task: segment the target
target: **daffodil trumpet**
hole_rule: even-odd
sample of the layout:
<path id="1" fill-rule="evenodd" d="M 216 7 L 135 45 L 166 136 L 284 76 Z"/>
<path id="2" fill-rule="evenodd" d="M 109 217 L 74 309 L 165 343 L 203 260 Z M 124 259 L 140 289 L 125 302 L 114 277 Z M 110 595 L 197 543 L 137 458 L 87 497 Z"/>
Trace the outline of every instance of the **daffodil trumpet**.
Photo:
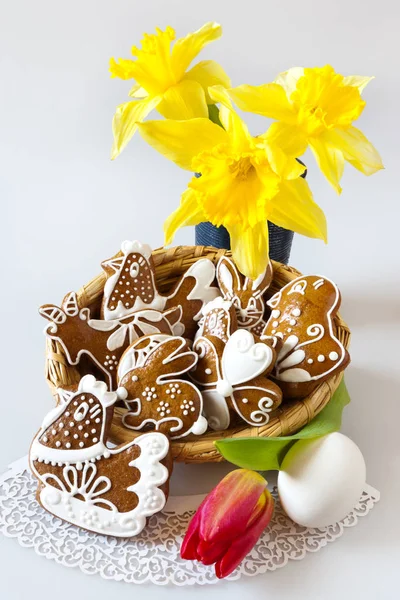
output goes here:
<path id="1" fill-rule="evenodd" d="M 364 89 L 374 77 L 352 76 L 344 76 L 335 72 L 329 64 L 321 68 L 293 68 L 279 75 L 275 82 L 258 86 L 242 85 L 228 90 L 230 97 L 242 110 L 266 116 L 275 121 L 269 128 L 264 137 L 270 143 L 278 146 L 289 156 L 302 156 L 309 146 L 321 171 L 337 192 L 341 193 L 340 181 L 343 175 L 344 163 L 347 162 L 364 174 L 371 175 L 384 167 L 377 151 L 360 130 L 352 125 L 363 111 L 366 104 L 361 95 Z"/>
<path id="2" fill-rule="evenodd" d="M 253 547 L 269 523 L 273 514 L 274 502 L 273 498 L 267 487 L 267 481 L 259 474 L 253 471 L 244 469 L 237 469 L 228 474 L 206 497 L 196 512 L 190 523 L 181 547 L 181 556 L 185 559 L 199 561 L 205 565 L 215 564 L 215 571 L 218 578 L 223 578 L 232 573 Z"/>
<path id="3" fill-rule="evenodd" d="M 210 21 L 197 31 L 177 40 L 171 49 L 171 44 L 175 39 L 175 32 L 170 26 L 163 31 L 157 28 L 155 34 L 144 34 L 141 48 L 133 47 L 132 54 L 136 59 L 110 59 L 110 75 L 126 80 L 133 79 L 135 83 L 128 94 L 133 99 L 118 106 L 113 119 L 114 144 L 112 150 L 112 159 L 116 158 L 126 146 L 136 131 L 138 123 L 142 122 L 154 108 L 167 119 L 188 119 L 197 117 L 217 119 L 215 108 L 210 111 L 209 106 L 213 103 L 208 94 L 208 87 L 218 84 L 229 87 L 231 82 L 222 67 L 213 60 L 201 61 L 189 69 L 190 64 L 207 44 L 219 38 L 222 33 L 221 25 Z"/>
<path id="4" fill-rule="evenodd" d="M 202 174 L 200 178 L 193 177 L 182 196 L 180 206 L 166 221 L 164 227 L 166 245 L 171 242 L 178 228 L 207 221 L 216 226 L 224 226 L 229 232 L 233 257 L 241 272 L 253 280 L 264 270 L 269 258 L 268 220 L 277 225 L 306 235 L 327 241 L 327 227 L 324 213 L 314 201 L 308 184 L 302 177 L 306 167 L 263 136 L 252 136 L 244 122 L 234 110 L 226 90 L 220 85 L 209 88 L 208 92 L 212 101 L 219 104 L 219 117 L 222 127 L 205 118 L 182 120 L 147 121 L 138 125 L 142 137 L 158 151 L 184 169 Z"/>

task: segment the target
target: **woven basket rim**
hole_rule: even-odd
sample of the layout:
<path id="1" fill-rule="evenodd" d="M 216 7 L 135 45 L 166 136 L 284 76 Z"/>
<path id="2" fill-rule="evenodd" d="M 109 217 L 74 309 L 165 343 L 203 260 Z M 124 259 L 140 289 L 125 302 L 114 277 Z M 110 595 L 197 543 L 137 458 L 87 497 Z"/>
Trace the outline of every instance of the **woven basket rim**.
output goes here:
<path id="1" fill-rule="evenodd" d="M 228 429 L 222 432 L 209 431 L 201 436 L 191 435 L 171 442 L 173 458 L 178 462 L 194 463 L 219 462 L 224 460 L 217 450 L 214 443 L 218 439 L 229 437 L 275 437 L 293 434 L 305 425 L 325 407 L 342 380 L 343 371 L 331 377 L 322 383 L 308 396 L 302 400 L 286 401 L 272 414 L 268 424 L 258 427 L 247 425 Z M 209 258 L 215 265 L 221 256 L 231 256 L 231 251 L 205 246 L 177 246 L 172 248 L 158 248 L 152 252 L 156 273 L 156 279 L 160 292 L 168 291 L 181 274 L 200 258 Z M 55 397 L 57 388 L 72 385 L 78 382 L 80 378 L 79 367 L 69 365 L 61 344 L 47 337 L 46 346 L 46 379 Z M 106 278 L 104 273 L 100 273 L 78 290 L 77 296 L 80 307 L 89 307 L 98 300 L 102 294 Z M 122 424 L 122 416 L 125 410 L 117 407 L 114 412 L 114 416 L 110 434 L 110 441 L 117 444 L 130 441 L 142 433 L 125 429 Z M 271 289 L 273 293 L 301 274 L 297 269 L 272 261 L 274 274 Z M 339 313 L 335 316 L 336 335 L 346 349 L 349 347 L 351 332 Z"/>

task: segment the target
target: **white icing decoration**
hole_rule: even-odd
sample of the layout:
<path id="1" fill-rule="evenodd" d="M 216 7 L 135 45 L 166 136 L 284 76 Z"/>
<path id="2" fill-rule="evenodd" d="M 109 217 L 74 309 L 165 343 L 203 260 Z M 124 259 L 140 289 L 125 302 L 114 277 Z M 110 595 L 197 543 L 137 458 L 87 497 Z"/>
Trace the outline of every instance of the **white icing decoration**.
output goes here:
<path id="1" fill-rule="evenodd" d="M 279 374 L 279 380 L 292 383 L 302 382 L 309 381 L 312 379 L 310 375 L 306 370 L 299 368 L 291 368 Z"/>
<path id="2" fill-rule="evenodd" d="M 299 317 L 301 314 L 301 310 L 298 308 L 294 308 L 291 313 L 294 317 Z"/>
<path id="3" fill-rule="evenodd" d="M 202 311 L 203 316 L 207 316 L 210 312 L 216 309 L 221 309 L 229 313 L 232 306 L 232 302 L 223 298 L 223 297 L 219 296 L 206 304 L 203 308 Z"/>
<path id="4" fill-rule="evenodd" d="M 329 353 L 329 359 L 333 361 L 336 361 L 339 357 L 338 353 L 334 351 L 333 351 Z"/>
<path id="5" fill-rule="evenodd" d="M 222 357 L 222 364 L 223 378 L 229 381 L 232 386 L 243 383 L 265 372 L 272 362 L 273 356 L 272 348 L 262 343 L 255 343 L 254 337 L 248 330 L 241 329 L 234 332 L 226 343 Z"/>
<path id="6" fill-rule="evenodd" d="M 279 318 L 280 314 L 281 314 L 280 311 L 281 310 L 275 309 L 271 311 L 271 317 L 275 319 Z"/>
<path id="7" fill-rule="evenodd" d="M 203 416 L 199 415 L 198 419 L 193 424 L 190 430 L 190 432 L 196 435 L 201 435 L 205 433 L 207 429 L 208 425 L 207 419 Z M 192 411 L 196 410 L 192 406 L 191 411 Z"/>
<path id="8" fill-rule="evenodd" d="M 164 493 L 158 488 L 168 480 L 168 469 L 159 462 L 167 456 L 169 445 L 167 437 L 157 432 L 152 432 L 143 435 L 123 447 L 108 451 L 108 456 L 121 453 L 137 444 L 141 450 L 138 457 L 129 463 L 129 467 L 136 467 L 141 475 L 138 481 L 126 489 L 137 494 L 138 504 L 133 510 L 123 513 L 118 512 L 116 506 L 102 496 L 118 483 L 104 476 L 97 476 L 97 466 L 93 463 L 64 466 L 62 478 L 51 474 L 40 476 L 31 462 L 31 467 L 44 486 L 40 494 L 41 504 L 53 514 L 76 525 L 87 528 L 95 532 L 120 537 L 131 537 L 141 532 L 146 523 L 146 518 L 163 509 L 166 501 Z M 78 471 L 82 473 L 80 483 L 78 486 Z M 51 481 L 55 482 L 60 489 L 51 485 Z M 84 499 L 77 499 L 75 495 L 80 495 Z"/>
<path id="9" fill-rule="evenodd" d="M 281 370 L 291 367 L 295 366 L 303 361 L 305 357 L 305 353 L 303 349 L 300 349 L 296 350 L 290 354 L 280 363 L 279 368 Z"/>
<path id="10" fill-rule="evenodd" d="M 325 360 L 325 356 L 323 355 L 318 355 L 317 359 L 319 363 L 320 362 L 324 362 Z"/>
<path id="11" fill-rule="evenodd" d="M 219 394 L 216 390 L 208 390 L 206 389 L 202 391 L 204 411 L 205 416 L 211 429 L 218 431 L 228 429 L 230 422 L 230 416 L 228 407 L 225 398 Z"/>

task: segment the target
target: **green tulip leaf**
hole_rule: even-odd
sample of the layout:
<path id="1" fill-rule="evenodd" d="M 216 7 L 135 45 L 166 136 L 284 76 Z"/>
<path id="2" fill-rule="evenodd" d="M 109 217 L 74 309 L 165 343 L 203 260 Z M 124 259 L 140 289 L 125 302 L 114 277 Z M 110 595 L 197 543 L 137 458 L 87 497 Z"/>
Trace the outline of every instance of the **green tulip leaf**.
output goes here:
<path id="1" fill-rule="evenodd" d="M 339 430 L 341 426 L 343 409 L 351 401 L 343 379 L 331 399 L 321 412 L 309 423 L 298 432 L 291 436 L 268 438 L 227 438 L 215 442 L 217 449 L 226 460 L 240 467 L 259 471 L 278 470 L 287 451 L 297 440 L 316 438 Z"/>

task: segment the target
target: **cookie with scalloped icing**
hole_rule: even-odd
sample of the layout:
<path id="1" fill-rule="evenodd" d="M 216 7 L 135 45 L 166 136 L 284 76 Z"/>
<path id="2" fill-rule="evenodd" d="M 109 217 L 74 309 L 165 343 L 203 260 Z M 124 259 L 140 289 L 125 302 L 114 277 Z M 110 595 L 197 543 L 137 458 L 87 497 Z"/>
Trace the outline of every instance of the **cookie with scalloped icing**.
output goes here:
<path id="1" fill-rule="evenodd" d="M 279 345 L 279 350 L 273 376 L 283 391 L 285 398 L 301 398 L 307 396 L 322 382 L 346 368 L 350 360 L 350 356 L 337 335 L 334 319 L 339 309 L 341 298 L 337 286 L 327 277 L 315 276 L 302 276 L 290 282 L 275 294 L 267 303 L 272 312 L 262 336 L 275 338 Z"/>
<path id="2" fill-rule="evenodd" d="M 29 461 L 32 472 L 38 481 L 37 500 L 47 511 L 68 522 L 93 532 L 121 537 L 131 537 L 141 533 L 149 517 L 164 508 L 168 494 L 168 484 L 172 468 L 169 439 L 160 432 L 152 432 L 142 435 L 132 442 L 111 448 L 106 444 L 111 424 L 114 404 L 118 397 L 115 392 L 109 392 L 105 383 L 97 380 L 91 375 L 86 375 L 81 380 L 76 391 L 59 390 L 59 404 L 45 418 L 30 447 Z"/>

